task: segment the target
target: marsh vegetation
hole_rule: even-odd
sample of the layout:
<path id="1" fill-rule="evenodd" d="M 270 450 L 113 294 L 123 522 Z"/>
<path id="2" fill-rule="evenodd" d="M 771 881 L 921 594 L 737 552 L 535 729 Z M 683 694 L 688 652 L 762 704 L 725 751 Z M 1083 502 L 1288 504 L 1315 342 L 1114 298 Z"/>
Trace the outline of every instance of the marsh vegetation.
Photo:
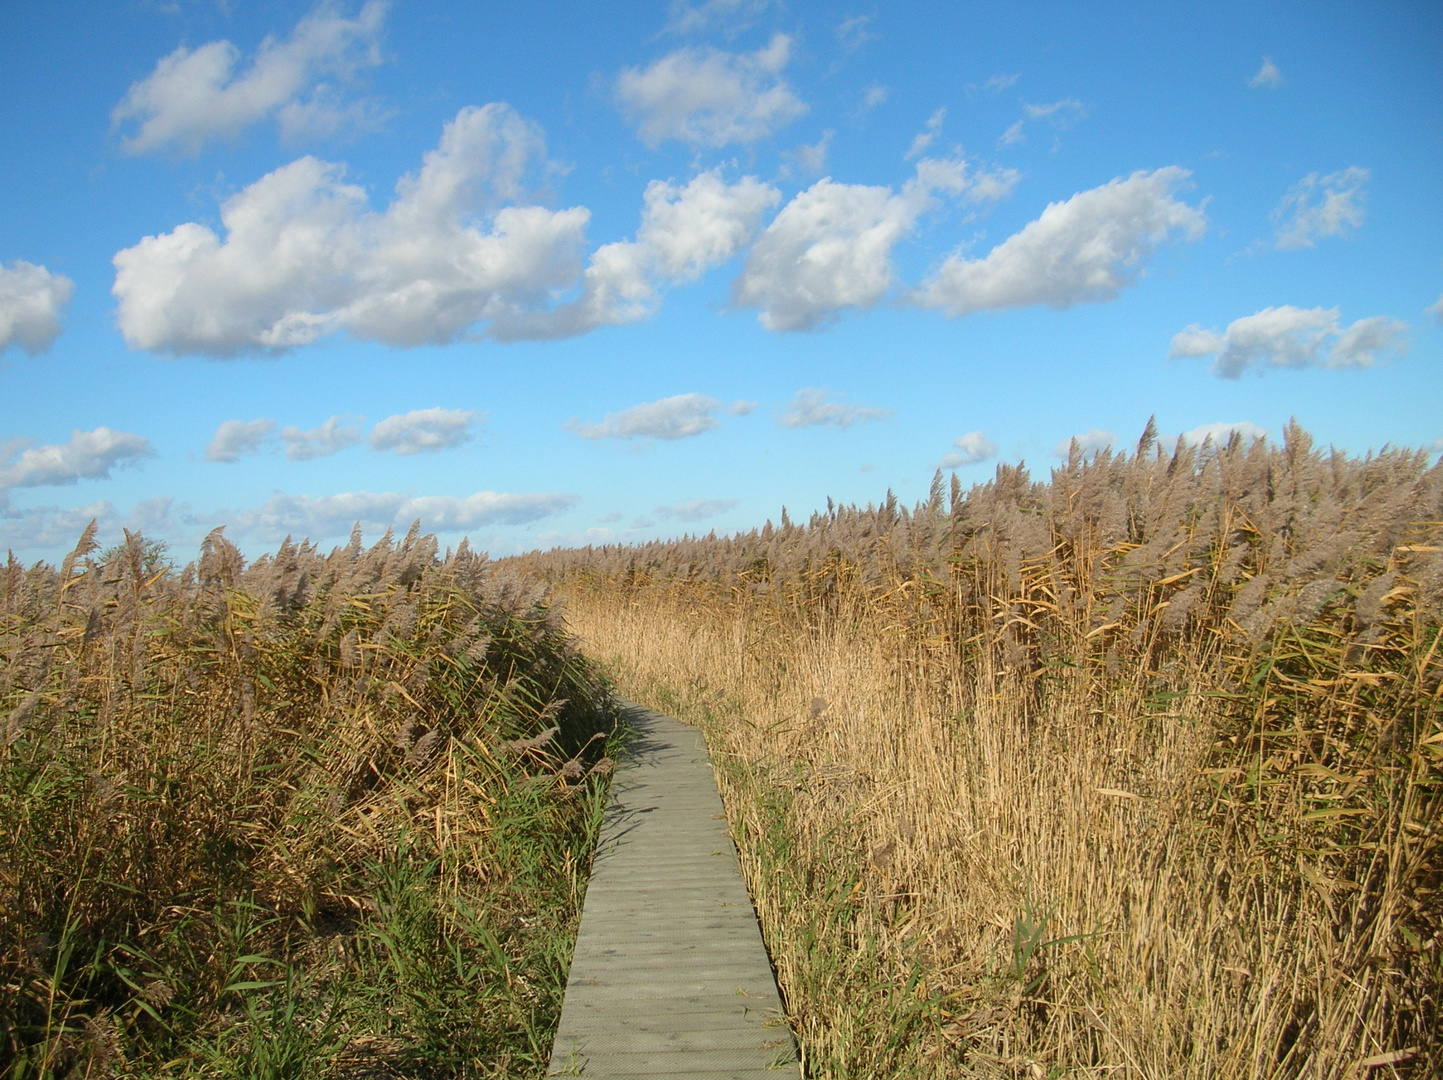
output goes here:
<path id="1" fill-rule="evenodd" d="M 1418 451 L 1390 450 L 1363 458 L 1321 451 L 1294 425 L 1284 442 L 1158 448 L 1150 425 L 1134 452 L 1071 458 L 1040 482 L 1013 465 L 968 492 L 939 478 L 922 504 L 843 507 L 738 536 L 532 554 L 507 563 L 562 590 L 569 624 L 626 694 L 704 727 L 808 1075 L 820 1077 L 1427 1077 L 1443 1070 L 1440 1042 L 1443 729 L 1443 470 Z"/>

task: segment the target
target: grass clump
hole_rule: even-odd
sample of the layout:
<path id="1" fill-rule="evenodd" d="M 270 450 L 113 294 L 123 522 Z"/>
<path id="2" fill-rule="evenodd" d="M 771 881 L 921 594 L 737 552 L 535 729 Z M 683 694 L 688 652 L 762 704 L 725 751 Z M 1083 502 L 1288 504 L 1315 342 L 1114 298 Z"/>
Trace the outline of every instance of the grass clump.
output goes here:
<path id="1" fill-rule="evenodd" d="M 1439 1075 L 1443 969 L 1443 470 L 1421 453 L 1393 449 L 1361 459 L 1319 451 L 1295 424 L 1284 441 L 1158 448 L 1151 424 L 1134 452 L 1073 457 L 1041 483 L 1013 465 L 968 492 L 938 480 L 919 506 L 845 507 L 742 535 L 526 555 L 509 563 L 564 588 L 570 623 L 627 694 L 701 724 L 707 733 L 755 902 L 810 1076 L 1340 1078 Z"/>
<path id="2" fill-rule="evenodd" d="M 602 756 L 617 719 L 598 672 L 576 654 L 541 594 L 463 547 L 444 556 L 419 531 L 363 549 L 359 535 L 329 554 L 293 542 L 248 565 L 218 531 L 207 538 L 197 562 L 178 570 L 138 534 L 99 554 L 90 528 L 61 566 L 7 564 L 0 576 L 0 1074 L 10 1080 L 58 1077 L 395 1077 L 541 1075 L 559 1010 L 609 759 Z"/>

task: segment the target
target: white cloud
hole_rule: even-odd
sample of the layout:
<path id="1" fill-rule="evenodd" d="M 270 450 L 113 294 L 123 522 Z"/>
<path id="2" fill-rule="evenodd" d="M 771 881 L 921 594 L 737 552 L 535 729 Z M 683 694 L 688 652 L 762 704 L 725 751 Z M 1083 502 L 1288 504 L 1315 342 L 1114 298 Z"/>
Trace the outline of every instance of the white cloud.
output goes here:
<path id="1" fill-rule="evenodd" d="M 1050 103 L 1024 103 L 1023 108 L 1024 116 L 1012 124 L 998 140 L 1005 145 L 1013 145 L 1025 140 L 1025 126 L 1028 121 L 1046 120 L 1059 131 L 1064 130 L 1077 120 L 1086 115 L 1086 109 L 1082 102 L 1075 98 L 1069 98 Z"/>
<path id="2" fill-rule="evenodd" d="M 303 345 L 335 330 L 400 347 L 454 340 L 478 322 L 546 306 L 555 291 L 576 281 L 589 213 L 584 207 L 553 211 L 537 206 L 496 205 L 523 197 L 527 173 L 546 158 L 541 131 L 505 104 L 463 108 L 445 127 L 438 149 L 426 153 L 422 169 L 399 180 L 395 198 L 383 214 L 370 211 L 363 189 L 343 182 L 343 168 L 307 156 L 276 170 L 228 199 L 222 208 L 225 240 L 203 225 L 188 222 L 115 255 L 119 328 L 133 348 L 229 356 L 245 350 L 278 350 Z"/>
<path id="3" fill-rule="evenodd" d="M 1325 367 L 1334 369 L 1371 366 L 1388 352 L 1400 352 L 1405 346 L 1406 323 L 1380 316 L 1361 319 L 1346 327 L 1341 326 L 1338 308 L 1301 309 L 1287 305 L 1266 308 L 1252 315 L 1236 319 L 1221 333 L 1195 324 L 1174 335 L 1168 356 L 1175 359 L 1216 355 L 1212 370 L 1223 378 L 1237 378 L 1247 369 Z"/>
<path id="4" fill-rule="evenodd" d="M 968 91 L 974 91 L 979 90 L 991 93 L 999 93 L 1015 85 L 1020 77 L 1020 73 L 999 73 L 993 75 L 984 83 L 980 87 L 975 84 L 968 84 Z"/>
<path id="5" fill-rule="evenodd" d="M 652 148 L 672 138 L 697 147 L 718 148 L 733 143 L 752 143 L 770 135 L 808 110 L 781 75 L 790 57 L 791 38 L 777 33 L 767 46 L 753 53 L 735 54 L 708 47 L 688 47 L 673 52 L 644 69 L 625 68 L 617 79 L 617 96 L 625 112 L 638 126 L 638 136 Z"/>
<path id="6" fill-rule="evenodd" d="M 783 151 L 783 157 L 794 163 L 803 174 L 818 175 L 825 171 L 827 156 L 835 133 L 833 129 L 826 129 L 816 144 L 802 144 L 788 151 Z M 782 175 L 787 177 L 791 172 L 790 167 L 784 167 Z"/>
<path id="7" fill-rule="evenodd" d="M 695 499 L 673 505 L 656 507 L 654 512 L 660 516 L 686 522 L 692 522 L 715 516 L 733 508 L 739 504 L 737 499 Z M 644 527 L 635 524 L 634 527 Z"/>
<path id="8" fill-rule="evenodd" d="M 71 548 L 91 521 L 95 520 L 104 533 L 117 527 L 119 516 L 111 502 L 103 499 L 83 506 L 71 508 L 44 506 L 21 509 L 11 507 L 0 498 L 0 544 L 8 549 L 21 552 Z"/>
<path id="9" fill-rule="evenodd" d="M 981 430 L 965 434 L 954 440 L 955 451 L 947 454 L 939 464 L 940 468 L 953 469 L 982 462 L 996 457 L 999 449 L 997 442 L 987 438 Z"/>
<path id="10" fill-rule="evenodd" d="M 383 0 L 370 0 L 353 19 L 344 18 L 333 4 L 323 3 L 299 22 L 288 38 L 263 40 L 246 72 L 236 73 L 239 51 L 229 40 L 212 41 L 193 50 L 182 46 L 161 60 L 149 77 L 133 84 L 111 115 L 114 128 L 135 123 L 134 133 L 122 138 L 123 149 L 136 155 L 169 146 L 184 154 L 196 154 L 208 140 L 237 138 L 248 126 L 274 114 L 285 137 L 294 138 L 310 134 L 327 134 L 358 123 L 366 127 L 378 121 L 378 111 L 372 102 L 347 102 L 337 85 L 323 80 L 352 81 L 359 69 L 381 64 L 380 38 L 388 6 Z"/>
<path id="11" fill-rule="evenodd" d="M 738 400 L 724 410 L 730 415 L 739 416 L 748 416 L 758 407 L 759 403 L 751 400 Z"/>
<path id="12" fill-rule="evenodd" d="M 1199 445 L 1209 438 L 1215 446 L 1226 447 L 1235 433 L 1245 445 L 1268 435 L 1267 430 L 1251 422 L 1244 421 L 1235 423 L 1217 422 L 1198 426 L 1183 433 L 1180 438 L 1189 445 Z"/>
<path id="13" fill-rule="evenodd" d="M 867 28 L 874 22 L 876 17 L 872 15 L 854 15 L 843 19 L 835 28 L 835 35 L 840 46 L 846 54 L 858 51 L 869 41 L 874 40 L 877 36 Z"/>
<path id="14" fill-rule="evenodd" d="M 731 36 L 751 26 L 772 4 L 772 0 L 702 0 L 698 4 L 684 0 L 673 0 L 670 6 L 668 22 L 664 32 L 681 35 L 702 33 L 718 29 Z"/>
<path id="15" fill-rule="evenodd" d="M 704 172 L 693 178 L 684 188 L 671 182 L 651 181 L 645 191 L 642 223 L 636 241 L 646 248 L 654 265 L 663 276 L 675 281 L 694 280 L 709 268 L 732 259 L 754 237 L 763 213 L 780 201 L 780 193 L 773 187 L 748 176 L 732 185 L 725 184 L 715 172 Z"/>
<path id="16" fill-rule="evenodd" d="M 317 538 L 344 535 L 356 524 L 403 529 L 419 517 L 425 530 L 451 532 L 491 525 L 517 525 L 530 523 L 566 510 L 579 500 L 572 494 L 512 494 L 483 491 L 462 497 L 442 496 L 412 496 L 401 493 L 375 493 L 362 491 L 318 497 L 278 494 L 256 509 L 210 515 L 210 522 L 227 525 L 237 533 L 274 541 L 288 535 Z"/>
<path id="17" fill-rule="evenodd" d="M 1345 236 L 1363 223 L 1365 194 L 1363 188 L 1369 177 L 1369 170 L 1358 167 L 1350 168 L 1321 177 L 1316 173 L 1308 174 L 1286 194 L 1270 217 L 1277 227 L 1275 242 L 1277 249 L 1313 248 L 1317 239 L 1334 236 Z"/>
<path id="18" fill-rule="evenodd" d="M 331 455 L 361 441 L 362 436 L 359 426 L 346 423 L 346 417 L 338 415 L 329 418 L 317 428 L 304 430 L 296 426 L 287 426 L 280 433 L 285 449 L 287 459 L 294 462 L 313 460 Z"/>
<path id="19" fill-rule="evenodd" d="M 925 126 L 924 130 L 915 136 L 904 159 L 911 160 L 919 156 L 927 150 L 940 132 L 946 113 L 945 107 L 939 107 L 932 114 Z"/>
<path id="20" fill-rule="evenodd" d="M 912 232 L 918 217 L 935 204 L 934 191 L 976 199 L 991 198 L 1010 189 L 1016 175 L 1005 172 L 969 176 L 966 161 L 924 158 L 916 164 L 916 175 L 895 195 L 890 187 L 836 183 L 825 177 L 787 202 L 753 246 L 740 276 L 734 281 L 732 299 L 735 306 L 760 308 L 759 321 L 773 331 L 808 331 L 832 321 L 846 308 L 868 309 L 883 298 L 893 283 L 892 249 Z"/>
<path id="21" fill-rule="evenodd" d="M 438 407 L 411 411 L 389 417 L 375 424 L 371 431 L 369 443 L 373 450 L 387 451 L 403 456 L 425 453 L 435 453 L 462 445 L 473 437 L 473 430 L 481 419 L 481 414 L 471 410 L 451 410 Z"/>
<path id="22" fill-rule="evenodd" d="M 781 198 L 776 188 L 748 176 L 729 186 L 714 171 L 701 173 L 683 187 L 667 180 L 648 183 L 637 240 L 609 243 L 596 249 L 582 277 L 579 297 L 550 310 L 514 311 L 496 319 L 489 332 L 499 340 L 548 339 L 584 333 L 599 327 L 636 322 L 654 313 L 660 301 L 657 281 L 673 283 L 696 279 L 710 268 L 734 257 L 756 233 L 762 213 Z"/>
<path id="23" fill-rule="evenodd" d="M 1046 104 L 1023 104 L 1023 110 L 1026 118 L 1032 120 L 1047 119 L 1059 128 L 1064 128 L 1074 121 L 1085 115 L 1085 108 L 1079 99 L 1069 98 Z"/>
<path id="24" fill-rule="evenodd" d="M 1117 442 L 1117 436 L 1109 430 L 1092 428 L 1085 432 L 1076 434 L 1058 443 L 1053 450 L 1053 455 L 1064 459 L 1070 456 L 1072 443 L 1076 443 L 1079 451 L 1084 457 L 1110 448 Z"/>
<path id="25" fill-rule="evenodd" d="M 933 278 L 921 286 L 914 298 L 921 306 L 939 308 L 954 317 L 980 310 L 995 310 L 1043 304 L 1057 308 L 1112 299 L 1122 289 L 1134 283 L 1153 249 L 1176 238 L 1196 240 L 1206 228 L 1204 212 L 1172 197 L 1190 174 L 1181 168 L 1167 167 L 1149 173 L 1141 171 L 1047 206 L 1040 217 L 993 249 L 984 259 L 969 259 L 957 252 L 947 258 Z"/>
<path id="26" fill-rule="evenodd" d="M 1257 73 L 1248 80 L 1248 86 L 1255 88 L 1275 89 L 1282 84 L 1284 80 L 1281 71 L 1274 63 L 1270 57 L 1265 56 Z"/>
<path id="27" fill-rule="evenodd" d="M 16 259 L 8 267 L 0 263 L 0 354 L 15 344 L 32 356 L 48 349 L 60 333 L 62 314 L 73 294 L 74 284 L 68 277 L 50 272 L 44 267 Z"/>
<path id="28" fill-rule="evenodd" d="M 864 88 L 860 108 L 863 113 L 869 112 L 885 103 L 890 98 L 890 88 L 877 82 L 873 82 Z"/>
<path id="29" fill-rule="evenodd" d="M 787 408 L 778 419 L 779 425 L 789 428 L 799 428 L 828 425 L 846 428 L 860 422 L 890 418 L 894 410 L 862 406 L 851 406 L 827 400 L 827 390 L 817 388 L 807 388 L 798 391 Z"/>
<path id="30" fill-rule="evenodd" d="M 566 423 L 566 428 L 588 439 L 614 438 L 619 439 L 650 438 L 673 440 L 699 435 L 718 426 L 721 422 L 712 415 L 722 407 L 721 402 L 702 394 L 688 393 L 634 406 L 615 413 L 608 413 L 600 423 L 584 423 L 574 419 Z"/>
<path id="31" fill-rule="evenodd" d="M 134 463 L 143 458 L 155 456 L 150 441 L 143 437 L 102 426 L 90 431 L 73 430 L 69 443 L 31 446 L 22 441 L 9 443 L 0 462 L 0 489 L 19 487 L 74 484 L 79 480 L 108 478 L 112 469 Z"/>
<path id="32" fill-rule="evenodd" d="M 248 422 L 234 419 L 221 422 L 204 453 L 205 460 L 230 464 L 239 461 L 242 456 L 258 452 L 262 444 L 275 428 L 275 421 L 267 419 L 258 419 Z"/>
<path id="33" fill-rule="evenodd" d="M 1438 301 L 1426 308 L 1424 313 L 1433 315 L 1436 320 L 1443 324 L 1443 294 L 1440 294 Z"/>

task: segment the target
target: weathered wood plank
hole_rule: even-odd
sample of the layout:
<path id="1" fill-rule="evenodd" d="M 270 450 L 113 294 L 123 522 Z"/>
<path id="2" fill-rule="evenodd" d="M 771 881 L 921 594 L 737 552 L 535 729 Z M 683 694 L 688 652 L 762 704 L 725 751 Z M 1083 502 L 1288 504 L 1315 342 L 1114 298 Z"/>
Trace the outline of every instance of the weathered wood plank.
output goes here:
<path id="1" fill-rule="evenodd" d="M 697 1080 L 799 1076 L 795 1046 L 782 1017 L 781 1004 L 700 732 L 654 711 L 629 706 L 627 716 L 638 736 L 628 759 L 617 769 L 592 871 L 549 1072 L 551 1076 L 682 1078 Z"/>

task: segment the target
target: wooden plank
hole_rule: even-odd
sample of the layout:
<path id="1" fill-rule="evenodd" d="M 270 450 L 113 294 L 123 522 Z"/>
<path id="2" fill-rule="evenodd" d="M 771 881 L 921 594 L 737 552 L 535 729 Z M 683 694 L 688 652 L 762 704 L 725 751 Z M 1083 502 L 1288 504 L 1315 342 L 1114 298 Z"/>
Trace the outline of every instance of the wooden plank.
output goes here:
<path id="1" fill-rule="evenodd" d="M 784 1021 L 775 979 L 743 879 L 701 733 L 655 711 L 628 705 L 627 718 L 637 735 L 628 758 L 617 770 L 591 873 L 549 1076 L 680 1078 L 687 1080 L 771 1080 L 800 1075 L 795 1045 Z"/>

